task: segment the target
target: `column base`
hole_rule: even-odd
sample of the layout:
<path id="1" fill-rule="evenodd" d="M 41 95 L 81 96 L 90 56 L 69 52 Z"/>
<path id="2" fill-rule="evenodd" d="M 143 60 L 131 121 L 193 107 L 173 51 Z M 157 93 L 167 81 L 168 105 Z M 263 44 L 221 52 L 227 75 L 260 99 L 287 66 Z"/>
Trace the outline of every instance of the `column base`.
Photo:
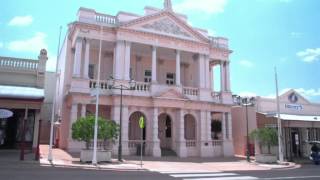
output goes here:
<path id="1" fill-rule="evenodd" d="M 226 157 L 230 157 L 234 156 L 234 150 L 233 141 L 231 140 L 226 140 L 224 141 L 223 142 L 223 155 Z"/>
<path id="2" fill-rule="evenodd" d="M 160 142 L 158 141 L 154 141 L 156 142 L 153 142 L 152 152 L 152 156 L 155 157 L 161 157 L 161 155 Z"/>
<path id="3" fill-rule="evenodd" d="M 211 145 L 211 144 L 204 142 L 199 145 L 200 148 L 199 151 L 199 156 L 202 157 L 214 157 L 213 148 Z"/>
<path id="4" fill-rule="evenodd" d="M 185 142 L 182 142 L 178 143 L 177 149 L 177 153 L 178 157 L 183 158 L 187 157 L 187 149 L 185 145 Z"/>

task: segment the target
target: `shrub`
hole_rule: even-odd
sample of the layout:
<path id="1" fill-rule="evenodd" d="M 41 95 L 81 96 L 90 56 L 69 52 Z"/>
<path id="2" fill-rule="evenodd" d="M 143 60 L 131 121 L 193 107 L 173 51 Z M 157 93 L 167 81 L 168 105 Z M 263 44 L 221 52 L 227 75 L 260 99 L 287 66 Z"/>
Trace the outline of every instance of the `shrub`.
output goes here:
<path id="1" fill-rule="evenodd" d="M 95 116 L 89 115 L 90 116 L 83 117 L 79 119 L 74 123 L 72 125 L 72 137 L 74 140 L 87 142 L 86 143 L 86 148 L 89 149 L 90 140 L 91 141 L 92 141 L 94 137 Z M 119 127 L 114 121 L 103 119 L 105 118 L 99 117 L 98 120 L 98 140 L 113 140 L 117 139 L 119 131 Z"/>
<path id="2" fill-rule="evenodd" d="M 279 145 L 278 144 L 278 136 L 277 129 L 273 128 L 258 128 L 260 129 L 256 129 L 250 133 L 250 137 L 253 139 L 257 140 L 260 146 L 267 146 L 268 148 L 268 154 L 271 154 L 271 149 L 270 151 L 271 146 Z"/>

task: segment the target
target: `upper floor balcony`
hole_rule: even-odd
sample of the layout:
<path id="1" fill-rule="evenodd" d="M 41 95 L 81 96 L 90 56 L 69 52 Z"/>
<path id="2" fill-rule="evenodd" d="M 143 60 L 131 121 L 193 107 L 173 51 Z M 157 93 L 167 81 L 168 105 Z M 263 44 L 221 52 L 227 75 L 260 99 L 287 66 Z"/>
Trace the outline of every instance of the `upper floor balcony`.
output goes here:
<path id="1" fill-rule="evenodd" d="M 99 40 L 78 39 L 75 44 L 75 48 L 70 60 L 73 64 L 72 80 L 70 83 L 70 91 L 74 92 L 89 93 L 99 86 L 103 95 L 119 94 L 118 90 L 111 90 L 106 80 L 111 76 L 120 81 L 125 83 L 132 79 L 136 82 L 135 87 L 130 91 L 123 92 L 128 95 L 139 96 L 157 96 L 163 92 L 172 89 L 181 94 L 187 99 L 198 101 L 206 101 L 210 102 L 231 104 L 230 99 L 231 97 L 229 81 L 229 63 L 222 61 L 214 60 L 205 55 L 198 54 L 161 47 L 151 46 L 123 41 L 119 41 L 115 44 L 111 42 L 103 41 L 101 51 L 101 57 L 100 74 L 101 80 L 99 84 L 97 83 L 99 58 Z M 216 93 L 213 86 L 213 75 L 214 67 L 218 65 L 221 67 L 221 80 L 222 90 Z"/>

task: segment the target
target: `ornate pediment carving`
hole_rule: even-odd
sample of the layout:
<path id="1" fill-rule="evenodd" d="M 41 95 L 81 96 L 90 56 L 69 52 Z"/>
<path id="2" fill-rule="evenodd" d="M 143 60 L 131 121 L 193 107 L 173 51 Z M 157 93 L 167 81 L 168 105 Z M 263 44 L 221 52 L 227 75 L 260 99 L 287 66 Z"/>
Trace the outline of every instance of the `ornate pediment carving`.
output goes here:
<path id="1" fill-rule="evenodd" d="M 173 89 L 168 89 L 170 90 L 167 90 L 163 92 L 158 95 L 154 96 L 157 98 L 170 99 L 186 99 L 184 100 L 188 99 L 188 98 L 184 96 L 184 95 L 177 91 Z"/>
<path id="2" fill-rule="evenodd" d="M 148 30 L 158 31 L 159 32 L 173 35 L 186 37 L 191 38 L 191 35 L 188 33 L 182 30 L 175 22 L 168 18 L 164 18 L 157 21 L 152 22 L 152 23 L 145 24 L 141 27 Z"/>

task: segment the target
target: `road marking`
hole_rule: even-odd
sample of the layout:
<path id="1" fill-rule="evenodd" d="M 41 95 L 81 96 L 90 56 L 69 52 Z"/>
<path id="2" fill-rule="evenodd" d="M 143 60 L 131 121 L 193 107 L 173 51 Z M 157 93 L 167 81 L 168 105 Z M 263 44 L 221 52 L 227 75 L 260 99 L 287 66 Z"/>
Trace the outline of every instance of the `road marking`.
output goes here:
<path id="1" fill-rule="evenodd" d="M 320 178 L 320 176 L 297 176 L 293 177 L 281 177 L 267 178 L 262 178 L 260 179 L 267 180 L 275 180 L 290 179 L 298 179 L 313 178 Z"/>
<path id="2" fill-rule="evenodd" d="M 208 178 L 203 178 L 187 179 L 183 179 L 186 180 L 254 180 L 258 179 L 258 178 L 250 176 L 233 176 L 231 177 L 224 177 Z"/>
<path id="3" fill-rule="evenodd" d="M 158 173 L 165 174 L 188 174 L 203 173 L 218 173 L 222 171 L 161 171 Z"/>
<path id="4" fill-rule="evenodd" d="M 183 177 L 181 178 L 188 177 L 208 177 L 223 176 L 234 176 L 238 174 L 232 173 L 211 173 L 209 174 L 173 174 L 170 176 L 175 177 Z"/>

